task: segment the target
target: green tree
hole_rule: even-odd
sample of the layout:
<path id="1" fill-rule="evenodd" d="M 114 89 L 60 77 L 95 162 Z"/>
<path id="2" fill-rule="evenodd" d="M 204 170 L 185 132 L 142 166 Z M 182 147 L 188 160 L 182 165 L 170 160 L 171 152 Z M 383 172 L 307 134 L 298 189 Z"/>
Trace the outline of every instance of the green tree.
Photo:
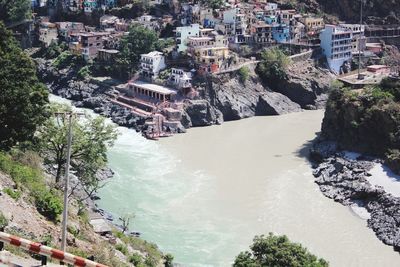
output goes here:
<path id="1" fill-rule="evenodd" d="M 308 250 L 297 243 L 293 243 L 285 236 L 276 236 L 271 233 L 266 237 L 263 235 L 255 237 L 251 246 L 251 251 L 242 252 L 237 256 L 233 265 L 235 267 L 259 267 L 263 266 L 286 267 L 300 267 L 304 266 L 311 267 L 327 267 L 328 263 L 324 260 L 320 259 L 308 252 Z"/>
<path id="2" fill-rule="evenodd" d="M 8 149 L 20 142 L 23 142 L 32 139 L 37 126 L 44 122 L 46 118 L 46 108 L 48 101 L 48 92 L 44 85 L 39 82 L 36 73 L 35 65 L 29 57 L 20 48 L 10 32 L 5 28 L 4 24 L 0 22 L 0 111 L 0 149 Z"/>
<path id="3" fill-rule="evenodd" d="M 174 256 L 171 254 L 168 253 L 163 256 L 164 262 L 164 266 L 167 267 L 172 267 L 175 265 L 173 264 Z"/>
<path id="4" fill-rule="evenodd" d="M 286 71 L 288 66 L 291 62 L 290 58 L 285 55 L 283 51 L 278 48 L 272 48 L 274 49 L 269 49 L 262 52 L 261 56 L 262 60 L 258 65 L 256 70 L 259 75 L 264 82 L 268 82 L 273 83 L 278 80 L 287 79 Z"/>
<path id="5" fill-rule="evenodd" d="M 25 19 L 29 19 L 31 16 L 31 1 L 29 0 L 12 0 L 14 1 L 6 0 L 0 0 L 0 20 L 2 20 L 7 23 L 19 22 Z"/>
<path id="6" fill-rule="evenodd" d="M 75 171 L 81 182 L 85 191 L 89 197 L 99 189 L 102 184 L 97 177 L 97 172 L 107 164 L 107 156 L 106 152 L 108 147 L 112 146 L 117 136 L 117 132 L 114 126 L 105 123 L 104 118 L 100 117 L 92 118 L 87 116 L 83 119 L 74 118 L 72 126 L 73 140 L 71 151 L 71 165 Z M 60 178 L 63 173 L 66 160 L 66 154 L 67 144 L 66 146 L 68 124 L 66 116 L 52 116 L 39 129 L 37 135 L 37 148 L 43 157 L 46 164 L 52 165 L 56 165 L 56 182 L 59 182 Z M 52 105 L 52 111 L 66 111 L 70 110 L 70 106 L 60 105 Z"/>
<path id="7" fill-rule="evenodd" d="M 148 53 L 156 49 L 158 44 L 158 38 L 156 32 L 148 29 L 140 25 L 134 25 L 130 27 L 128 35 L 122 38 L 121 42 L 120 51 L 119 55 L 116 61 L 117 69 L 119 67 L 120 73 L 124 73 L 124 76 L 128 76 L 136 71 L 137 69 L 141 54 Z"/>
<path id="8" fill-rule="evenodd" d="M 244 83 L 248 80 L 250 71 L 248 67 L 244 66 L 245 67 L 241 67 L 238 72 L 239 76 L 241 82 Z"/>

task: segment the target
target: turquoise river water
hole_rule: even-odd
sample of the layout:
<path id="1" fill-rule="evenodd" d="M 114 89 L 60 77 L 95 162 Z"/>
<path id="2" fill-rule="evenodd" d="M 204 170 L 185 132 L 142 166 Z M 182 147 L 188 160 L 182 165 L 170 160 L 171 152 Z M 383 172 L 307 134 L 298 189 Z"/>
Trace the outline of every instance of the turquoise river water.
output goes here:
<path id="1" fill-rule="evenodd" d="M 178 135 L 155 142 L 144 139 L 135 131 L 119 127 L 120 135 L 114 146 L 109 152 L 109 164 L 116 174 L 101 191 L 99 205 L 117 218 L 123 214 L 132 212 L 136 215 L 130 230 L 140 231 L 144 239 L 154 242 L 165 252 L 173 253 L 175 261 L 185 266 L 230 266 L 237 254 L 248 248 L 254 236 L 271 232 L 288 235 L 291 240 L 302 243 L 313 253 L 328 260 L 332 266 L 350 266 L 371 267 L 400 266 L 400 255 L 380 242 L 362 219 L 352 210 L 324 197 L 314 182 L 310 165 L 304 156 L 309 145 L 319 131 L 324 111 L 308 111 L 281 116 L 261 117 L 226 123 L 220 126 L 190 129 L 186 134 Z M 53 96 L 52 101 L 63 101 Z"/>

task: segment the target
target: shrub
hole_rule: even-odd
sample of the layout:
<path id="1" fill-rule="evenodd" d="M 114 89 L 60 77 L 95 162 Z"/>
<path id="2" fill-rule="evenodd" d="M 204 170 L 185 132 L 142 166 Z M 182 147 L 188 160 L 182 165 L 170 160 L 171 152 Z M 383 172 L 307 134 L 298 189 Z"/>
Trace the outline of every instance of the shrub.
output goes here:
<path id="1" fill-rule="evenodd" d="M 21 196 L 21 191 L 17 190 L 14 190 L 10 188 L 5 188 L 2 190 L 12 198 L 15 200 L 18 200 Z"/>
<path id="2" fill-rule="evenodd" d="M 116 249 L 125 255 L 129 254 L 128 253 L 128 249 L 126 245 L 122 244 L 117 244 L 115 247 Z"/>
<path id="3" fill-rule="evenodd" d="M 25 187 L 29 193 L 29 196 L 33 199 L 33 203 L 35 204 L 38 211 L 49 219 L 53 220 L 57 220 L 63 209 L 62 202 L 60 197 L 55 190 L 50 190 L 47 186 L 42 175 L 39 170 L 22 164 L 13 160 L 11 156 L 0 151 L 0 170 L 10 175 L 13 180 L 16 184 L 18 188 Z"/>
<path id="4" fill-rule="evenodd" d="M 248 68 L 249 67 L 243 66 L 245 67 L 241 67 L 238 72 L 240 81 L 243 83 L 244 83 L 248 80 L 249 76 L 249 72 L 250 72 Z"/>
<path id="5" fill-rule="evenodd" d="M 173 267 L 173 259 L 174 259 L 173 255 L 168 253 L 169 254 L 164 255 L 164 266 L 167 267 Z"/>
<path id="6" fill-rule="evenodd" d="M 328 263 L 324 260 L 320 259 L 308 252 L 308 250 L 297 243 L 293 243 L 285 236 L 276 236 L 271 233 L 266 237 L 262 235 L 255 237 L 251 246 L 251 251 L 241 252 L 237 257 L 233 265 L 235 267 L 249 267 L 274 266 L 278 267 L 295 266 L 322 267 L 327 267 Z"/>
<path id="7" fill-rule="evenodd" d="M 133 253 L 133 254 L 129 256 L 128 261 L 134 265 L 135 266 L 139 266 L 143 264 L 143 260 L 141 255 L 137 253 Z"/>
<path id="8" fill-rule="evenodd" d="M 263 81 L 273 83 L 277 81 L 287 79 L 287 75 L 286 71 L 288 66 L 291 62 L 290 58 L 286 56 L 284 52 L 278 48 L 272 48 L 274 49 L 269 49 L 263 52 L 261 55 L 262 60 L 258 65 L 256 69 L 257 72 Z"/>
<path id="9" fill-rule="evenodd" d="M 382 80 L 381 85 L 382 90 L 389 93 L 395 97 L 396 101 L 400 101 L 400 82 L 397 80 L 395 80 L 390 78 L 386 78 Z"/>
<path id="10" fill-rule="evenodd" d="M 85 79 L 91 75 L 91 72 L 89 66 L 85 66 L 83 67 L 78 71 L 77 76 L 80 79 Z"/>
<path id="11" fill-rule="evenodd" d="M 7 226 L 8 224 L 8 220 L 0 210 L 0 228 L 3 228 Z"/>
<path id="12" fill-rule="evenodd" d="M 381 90 L 382 89 L 378 87 L 374 87 L 370 89 L 368 91 L 371 95 L 374 101 L 377 102 L 381 100 L 393 100 L 394 98 L 394 96 L 389 92 Z"/>
<path id="13" fill-rule="evenodd" d="M 146 266 L 151 267 L 156 267 L 158 264 L 159 260 L 152 255 L 150 254 L 148 254 L 145 259 L 145 262 L 144 262 Z"/>
<path id="14" fill-rule="evenodd" d="M 61 202 L 59 197 L 51 190 L 45 189 L 36 192 L 36 197 L 35 204 L 38 211 L 43 215 L 52 220 L 57 220 L 58 216 L 63 212 L 63 207 L 62 202 Z"/>

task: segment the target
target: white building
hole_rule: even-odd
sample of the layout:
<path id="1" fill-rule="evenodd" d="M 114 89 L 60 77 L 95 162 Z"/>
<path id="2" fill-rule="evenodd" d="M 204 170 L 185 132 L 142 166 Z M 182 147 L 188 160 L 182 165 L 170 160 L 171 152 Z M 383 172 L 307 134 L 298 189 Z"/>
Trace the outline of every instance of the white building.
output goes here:
<path id="1" fill-rule="evenodd" d="M 97 4 L 97 0 L 84 0 L 83 4 L 84 8 L 84 12 L 87 13 L 92 13 L 92 11 L 96 9 L 98 7 Z"/>
<path id="2" fill-rule="evenodd" d="M 39 41 L 46 47 L 47 47 L 53 42 L 57 42 L 58 38 L 58 30 L 56 24 L 48 22 L 43 22 L 40 24 L 39 31 Z"/>
<path id="3" fill-rule="evenodd" d="M 174 68 L 171 69 L 171 74 L 169 78 L 170 83 L 174 86 L 180 89 L 189 88 L 193 85 L 191 83 L 192 79 L 192 74 L 191 72 L 187 72 L 182 69 Z"/>
<path id="4" fill-rule="evenodd" d="M 367 40 L 364 33 L 365 31 L 365 27 L 364 25 L 356 24 L 340 24 L 340 26 L 352 31 L 353 32 L 352 43 L 352 50 L 353 54 L 358 54 L 360 50 L 361 52 L 365 51 L 366 47 L 366 44 Z"/>
<path id="5" fill-rule="evenodd" d="M 340 73 L 342 67 L 344 63 L 348 62 L 352 57 L 352 41 L 353 35 L 352 30 L 349 30 L 343 27 L 332 25 L 326 25 L 324 30 L 320 34 L 321 43 L 321 47 L 329 65 L 330 69 L 336 73 Z"/>
<path id="6" fill-rule="evenodd" d="M 149 52 L 151 53 L 141 55 L 140 66 L 140 75 L 144 78 L 151 80 L 157 77 L 160 71 L 166 68 L 165 59 L 163 55 L 163 53 L 156 51 Z"/>
<path id="7" fill-rule="evenodd" d="M 177 27 L 176 30 L 176 39 L 177 51 L 180 52 L 186 52 L 187 48 L 188 37 L 198 37 L 200 33 L 200 25 L 198 24 L 192 24 L 189 26 Z"/>

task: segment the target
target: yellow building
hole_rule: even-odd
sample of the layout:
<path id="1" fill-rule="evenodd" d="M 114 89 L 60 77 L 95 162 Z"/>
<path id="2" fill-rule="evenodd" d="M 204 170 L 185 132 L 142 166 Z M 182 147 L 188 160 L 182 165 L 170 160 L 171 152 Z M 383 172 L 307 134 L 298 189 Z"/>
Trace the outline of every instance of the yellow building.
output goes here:
<path id="1" fill-rule="evenodd" d="M 194 60 L 198 65 L 202 66 L 206 66 L 210 72 L 218 71 L 222 64 L 229 56 L 228 41 L 225 36 L 211 34 L 206 37 L 190 37 L 188 40 L 188 53 Z"/>
<path id="2" fill-rule="evenodd" d="M 323 29 L 325 26 L 323 18 L 307 17 L 303 17 L 305 18 L 302 18 L 301 22 L 305 25 L 307 33 L 308 32 L 317 31 Z"/>

